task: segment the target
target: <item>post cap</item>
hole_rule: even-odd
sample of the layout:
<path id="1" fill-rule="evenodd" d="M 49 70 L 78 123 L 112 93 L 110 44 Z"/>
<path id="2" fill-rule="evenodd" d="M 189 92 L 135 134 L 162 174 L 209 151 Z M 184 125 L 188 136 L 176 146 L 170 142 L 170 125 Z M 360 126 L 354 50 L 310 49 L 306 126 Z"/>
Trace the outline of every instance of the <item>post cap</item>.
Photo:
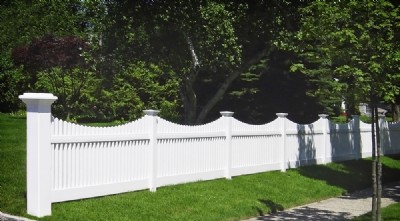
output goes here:
<path id="1" fill-rule="evenodd" d="M 235 112 L 227 111 L 221 111 L 220 114 L 225 117 L 232 117 L 234 113 Z"/>
<path id="2" fill-rule="evenodd" d="M 283 118 L 287 118 L 285 117 L 289 114 L 287 113 L 276 113 L 276 116 Z"/>
<path id="3" fill-rule="evenodd" d="M 58 99 L 57 97 L 50 93 L 24 93 L 24 94 L 19 96 L 19 99 L 24 100 L 50 100 L 54 101 Z"/>
<path id="4" fill-rule="evenodd" d="M 158 110 L 153 110 L 149 109 L 151 110 L 146 110 L 142 111 L 146 114 L 144 115 L 153 116 L 157 116 L 158 115 L 160 111 Z"/>
<path id="5" fill-rule="evenodd" d="M 318 116 L 323 119 L 325 119 L 330 115 L 326 114 L 319 114 Z"/>

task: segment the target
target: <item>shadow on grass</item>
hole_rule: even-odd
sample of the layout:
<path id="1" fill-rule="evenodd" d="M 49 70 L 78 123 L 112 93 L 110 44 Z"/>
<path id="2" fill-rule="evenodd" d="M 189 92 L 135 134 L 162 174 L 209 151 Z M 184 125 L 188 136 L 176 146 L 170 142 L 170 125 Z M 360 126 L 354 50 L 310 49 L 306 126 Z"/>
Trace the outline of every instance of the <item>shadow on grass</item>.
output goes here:
<path id="1" fill-rule="evenodd" d="M 284 212 L 277 211 L 277 213 L 270 214 L 265 216 L 261 213 L 257 220 L 315 220 L 319 221 L 338 220 L 347 220 L 351 219 L 355 215 L 350 212 L 349 208 L 345 209 L 343 208 L 339 209 L 342 211 L 336 210 L 341 207 L 339 202 L 337 209 L 331 210 L 324 209 L 330 204 L 320 205 L 322 204 L 315 204 L 307 206 L 295 208 Z M 391 198 L 392 201 L 399 202 L 400 200 L 400 182 L 396 182 L 384 188 L 383 193 L 383 198 Z M 350 195 L 339 197 L 344 205 L 350 204 L 352 200 L 356 200 L 365 198 L 371 196 L 371 190 L 366 189 L 368 190 L 358 191 Z M 400 204 L 394 204 L 387 209 L 385 207 L 383 210 L 383 220 L 399 220 L 398 212 L 400 207 Z M 366 214 L 356 219 L 354 219 L 358 221 L 371 220 L 370 214 Z M 342 201 L 349 201 L 346 203 Z"/>
<path id="2" fill-rule="evenodd" d="M 258 201 L 265 205 L 269 210 L 269 214 L 273 214 L 278 212 L 279 211 L 283 211 L 284 209 L 285 208 L 281 205 L 274 202 L 270 200 L 264 199 L 259 199 Z M 259 216 L 263 216 L 264 214 L 262 210 L 263 209 L 257 208 L 255 209 L 259 212 Z"/>
<path id="3" fill-rule="evenodd" d="M 395 154 L 397 155 L 389 155 L 385 157 L 387 157 L 393 160 L 397 160 L 400 161 L 400 154 Z"/>
<path id="4" fill-rule="evenodd" d="M 340 197 L 349 200 L 354 200 L 362 198 L 367 198 L 371 196 L 371 190 L 357 191 L 358 190 L 365 189 L 371 186 L 372 180 L 371 176 L 372 170 L 372 161 L 364 159 L 341 162 L 337 162 L 333 164 L 325 165 L 318 165 L 301 167 L 296 169 L 301 175 L 310 178 L 324 181 L 329 185 L 338 187 L 343 189 L 347 192 L 355 192 L 350 195 L 347 195 Z M 340 211 L 342 212 L 331 211 L 312 206 L 295 208 L 288 211 L 283 211 L 284 207 L 269 200 L 258 200 L 270 209 L 271 213 L 270 215 L 265 215 L 259 210 L 259 216 L 257 220 L 315 220 L 319 221 L 338 220 L 349 220 L 353 215 L 348 212 Z M 400 169 L 392 168 L 384 164 L 393 163 L 392 160 L 399 161 L 400 159 L 400 155 L 394 155 L 384 158 L 382 167 L 383 171 L 383 183 L 388 183 L 395 182 L 397 183 L 385 188 L 383 192 L 383 197 L 390 198 L 396 202 L 400 202 L 400 185 L 397 184 L 400 179 Z M 399 163 L 394 162 L 398 165 Z"/>
<path id="5" fill-rule="evenodd" d="M 343 220 L 348 220 L 348 218 L 350 214 L 345 212 L 335 212 L 331 211 L 305 207 L 300 207 L 302 208 L 293 209 L 292 211 L 288 212 L 284 212 L 284 214 L 277 213 L 270 216 L 266 216 L 260 217 L 256 220 L 299 220 L 304 221 L 308 220 L 319 221 Z"/>
<path id="6" fill-rule="evenodd" d="M 372 182 L 372 161 L 365 159 L 358 160 L 354 160 L 334 163 L 338 166 L 327 165 L 307 166 L 298 168 L 299 173 L 304 176 L 311 178 L 325 181 L 329 185 L 330 185 L 342 188 L 348 192 L 352 192 L 358 190 L 370 187 Z M 400 180 L 400 170 L 398 169 L 391 168 L 383 164 L 382 165 L 383 176 L 382 179 L 383 183 L 387 183 L 396 181 Z M 400 155 L 394 155 L 389 157 L 396 160 L 400 160 Z"/>

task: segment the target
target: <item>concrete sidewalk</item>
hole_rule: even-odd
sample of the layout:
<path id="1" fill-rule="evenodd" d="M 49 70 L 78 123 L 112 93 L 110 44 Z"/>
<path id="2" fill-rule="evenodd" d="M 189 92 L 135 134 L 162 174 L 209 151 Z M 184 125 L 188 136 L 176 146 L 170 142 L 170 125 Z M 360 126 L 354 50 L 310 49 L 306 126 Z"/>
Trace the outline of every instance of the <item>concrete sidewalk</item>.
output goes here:
<path id="1" fill-rule="evenodd" d="M 348 195 L 329 199 L 293 208 L 283 211 L 268 215 L 261 216 L 245 220 L 243 221 L 270 220 L 311 220 L 315 221 L 336 220 L 348 220 L 354 217 L 370 212 L 372 205 L 372 189 L 368 189 L 360 191 Z M 382 197 L 382 208 L 394 203 L 400 202 L 400 181 L 383 186 L 384 187 Z"/>

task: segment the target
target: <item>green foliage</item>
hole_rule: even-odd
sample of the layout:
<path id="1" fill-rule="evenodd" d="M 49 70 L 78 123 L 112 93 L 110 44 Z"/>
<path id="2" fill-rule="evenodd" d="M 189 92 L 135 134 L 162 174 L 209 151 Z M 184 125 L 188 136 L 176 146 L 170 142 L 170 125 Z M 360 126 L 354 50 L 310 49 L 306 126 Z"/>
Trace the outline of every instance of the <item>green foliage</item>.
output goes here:
<path id="1" fill-rule="evenodd" d="M 93 95 L 99 84 L 100 80 L 96 78 L 95 74 L 92 71 L 78 68 L 67 69 L 63 69 L 59 67 L 55 67 L 42 71 L 37 74 L 37 79 L 35 86 L 36 91 L 52 93 L 58 97 L 58 99 L 53 105 L 53 112 L 54 116 L 64 119 L 76 121 L 77 117 L 88 112 L 90 102 L 94 100 Z"/>
<path id="2" fill-rule="evenodd" d="M 183 106 L 186 123 L 200 123 L 206 119 L 209 112 L 216 109 L 216 105 L 226 98 L 227 90 L 239 76 L 244 75 L 241 79 L 246 80 L 252 85 L 244 89 L 235 87 L 235 92 L 241 94 L 249 92 L 253 94 L 263 89 L 262 86 L 257 85 L 261 72 L 266 70 L 269 66 L 268 57 L 273 50 L 274 37 L 288 27 L 289 22 L 295 15 L 295 9 L 306 3 L 293 3 L 289 1 L 275 1 L 271 3 L 264 1 L 256 1 L 235 3 L 216 1 L 190 1 L 174 0 L 172 1 L 154 1 L 150 3 L 146 1 L 106 1 L 103 5 L 107 10 L 107 15 L 101 22 L 96 23 L 95 27 L 102 27 L 97 36 L 101 36 L 103 46 L 99 47 L 98 53 L 102 54 L 103 59 L 100 64 L 111 78 L 131 63 L 142 61 L 159 65 L 167 64 L 170 69 L 174 71 L 181 82 L 179 94 Z"/>
<path id="3" fill-rule="evenodd" d="M 2 4 L 0 28 L 9 34 L 0 36 L 0 44 L 4 52 L 0 64 L 0 91 L 5 95 L 0 98 L 1 110 L 7 112 L 17 111 L 21 103 L 18 99 L 18 95 L 27 91 L 52 93 L 59 97 L 53 106 L 53 112 L 55 116 L 73 121 L 91 121 L 95 119 L 103 121 L 113 121 L 117 120 L 122 122 L 135 119 L 141 116 L 143 109 L 153 108 L 161 110 L 161 116 L 174 120 L 179 120 L 178 114 L 180 106 L 178 90 L 180 86 L 179 79 L 170 67 L 159 62 L 153 64 L 146 59 L 139 61 L 135 60 L 144 56 L 137 56 L 143 53 L 147 56 L 151 56 L 154 52 L 145 49 L 151 42 L 146 33 L 154 24 L 151 19 L 146 22 L 141 16 L 137 17 L 139 22 L 131 23 L 127 16 L 123 16 L 122 20 L 114 20 L 114 15 L 119 18 L 121 14 L 115 15 L 113 9 L 122 5 L 98 1 L 42 1 L 32 2 L 19 0 Z M 20 67 L 14 66 L 11 61 L 10 52 L 13 48 L 15 52 L 14 62 L 23 65 Z M 124 31 L 122 39 L 110 38 L 108 34 L 115 35 Z M 128 29 L 121 28 L 121 23 L 127 22 Z M 117 24 L 116 29 L 109 29 L 113 24 Z"/>
<path id="4" fill-rule="evenodd" d="M 222 3 L 211 2 L 200 8 L 200 14 L 199 18 L 201 18 L 198 25 L 201 27 L 197 31 L 203 39 L 197 41 L 198 47 L 202 50 L 200 50 L 202 65 L 209 66 L 208 68 L 216 67 L 216 69 L 230 67 L 238 65 L 241 61 L 241 57 L 242 49 L 238 42 L 238 38 L 235 32 L 235 16 L 241 16 L 243 10 L 239 5 L 239 10 L 235 12 L 229 11 L 227 9 Z"/>
<path id="5" fill-rule="evenodd" d="M 347 123 L 350 119 L 345 116 L 339 116 L 337 117 L 332 117 L 331 120 L 332 122 L 340 124 L 345 123 Z M 362 121 L 362 122 L 370 124 L 372 121 L 371 117 L 365 115 L 361 115 L 360 117 L 360 121 Z M 391 120 L 391 118 L 386 118 L 386 120 L 390 122 Z"/>
<path id="6" fill-rule="evenodd" d="M 183 69 L 179 71 L 191 71 L 192 66 L 194 65 L 190 53 L 189 39 L 192 43 L 193 49 L 198 59 L 199 65 L 205 69 L 214 70 L 235 66 L 241 62 L 241 47 L 238 43 L 238 39 L 235 30 L 236 18 L 242 16 L 244 6 L 241 3 L 235 11 L 230 10 L 229 5 L 221 2 L 213 1 L 205 2 L 207 1 L 188 1 L 174 0 L 176 1 L 157 2 L 159 9 L 157 9 L 158 14 L 154 17 L 160 19 L 158 23 L 160 30 L 159 37 L 164 38 L 174 34 L 181 44 L 169 48 L 175 51 L 174 56 L 167 59 L 171 62 L 174 62 L 170 59 L 180 58 L 179 64 L 174 61 L 175 66 Z"/>
<path id="7" fill-rule="evenodd" d="M 6 34 L 0 36 L 0 46 L 6 62 L 10 63 L 9 51 L 17 46 L 31 44 L 34 39 L 40 39 L 47 34 L 59 39 L 69 36 L 81 38 L 90 48 L 81 54 L 86 66 L 74 65 L 74 71 L 62 64 L 31 72 L 31 76 L 39 75 L 39 81 L 27 82 L 26 75 L 10 74 L 21 67 L 10 67 L 8 74 L 0 73 L 13 79 L 4 81 L 11 85 L 15 82 L 22 82 L 18 93 L 3 89 L 11 96 L 28 90 L 53 92 L 61 98 L 55 110 L 61 116 L 61 104 L 65 105 L 65 116 L 77 120 L 123 120 L 134 119 L 142 115 L 142 108 L 158 108 L 169 119 L 180 119 L 179 115 L 191 115 L 191 123 L 209 120 L 216 116 L 208 116 L 211 111 L 218 114 L 217 108 L 231 108 L 245 116 L 249 109 L 254 110 L 249 116 L 261 115 L 267 111 L 292 111 L 300 117 L 311 110 L 300 110 L 280 104 L 271 104 L 265 101 L 276 95 L 269 90 L 270 84 L 266 78 L 282 73 L 285 77 L 293 55 L 276 49 L 276 46 L 289 48 L 299 53 L 300 60 L 290 69 L 295 72 L 307 72 L 307 79 L 300 77 L 305 83 L 301 86 L 288 84 L 283 94 L 302 101 L 297 107 L 305 107 L 319 112 L 310 95 L 318 98 L 330 114 L 337 112 L 343 95 L 357 102 L 364 99 L 365 86 L 371 81 L 364 66 L 373 73 L 392 73 L 398 66 L 400 55 L 398 47 L 391 42 L 398 38 L 397 32 L 383 31 L 392 28 L 393 24 L 384 19 L 368 25 L 383 36 L 369 45 L 387 41 L 388 45 L 376 46 L 389 60 L 383 65 L 380 56 L 365 60 L 362 53 L 356 53 L 370 38 L 363 20 L 355 15 L 355 8 L 360 15 L 365 15 L 365 10 L 353 1 L 349 3 L 339 3 L 334 7 L 324 9 L 328 2 L 300 1 L 244 1 L 238 2 L 165 0 L 147 1 L 103 1 L 99 0 L 83 1 L 76 0 L 60 1 L 28 1 L 18 0 L 0 3 L 0 27 Z M 388 83 L 398 81 L 397 75 L 389 74 L 381 81 L 384 100 L 392 100 L 398 93 L 397 87 Z M 45 79 L 52 75 L 60 82 L 64 79 L 69 88 L 60 92 L 54 79 Z M 131 76 L 128 72 L 142 73 L 134 68 L 139 64 L 154 73 L 143 72 L 141 76 Z M 253 101 L 254 109 L 247 104 L 230 106 L 225 104 L 237 104 L 239 99 Z M 155 73 L 173 78 L 165 87 L 163 77 L 153 77 Z M 290 37 L 291 31 L 297 30 L 299 23 L 300 29 L 294 42 Z M 76 81 L 78 72 L 89 79 Z M 357 22 L 346 26 L 346 22 L 353 20 Z M 313 16 L 319 11 L 324 11 L 323 15 Z M 324 34 L 328 30 L 334 30 L 331 35 Z M 387 15 L 392 17 L 397 15 L 388 11 Z M 72 82 L 79 82 L 74 90 Z M 89 84 L 79 89 L 84 82 Z M 347 62 L 345 58 L 351 58 L 352 62 Z M 342 51 L 333 51 L 336 47 Z"/>
<path id="8" fill-rule="evenodd" d="M 299 30 L 296 32 L 292 43 L 284 47 L 296 52 L 300 59 L 298 63 L 293 65 L 291 70 L 300 72 L 308 76 L 318 88 L 310 93 L 318 98 L 327 106 L 331 106 L 344 98 L 348 106 L 355 106 L 360 102 L 368 102 L 372 90 L 380 99 L 391 103 L 399 93 L 400 73 L 399 64 L 396 60 L 399 51 L 400 39 L 398 35 L 400 26 L 399 8 L 395 8 L 390 2 L 385 0 L 360 2 L 352 0 L 336 2 L 324 1 L 314 1 L 308 6 L 299 10 L 302 15 Z"/>
<path id="9" fill-rule="evenodd" d="M 147 64 L 143 62 L 129 65 L 114 77 L 113 81 L 110 88 L 103 87 L 98 89 L 99 96 L 95 96 L 94 100 L 89 103 L 93 106 L 91 112 L 95 119 L 109 121 L 115 120 L 130 121 L 138 118 L 142 116 L 145 109 L 153 109 L 160 110 L 160 116 L 173 121 L 179 120 L 178 109 L 180 108 L 179 95 L 179 79 L 173 71 L 166 72 L 159 66 L 152 64 Z M 105 84 L 110 82 L 102 82 Z"/>
<path id="10" fill-rule="evenodd" d="M 47 0 L 43 1 L 36 1 L 16 0 L 11 2 L 8 4 L 0 4 L 0 16 L 1 20 L 0 24 L 0 28 L 5 34 L 0 35 L 0 48 L 2 52 L 6 52 L 19 45 L 29 44 L 33 38 L 38 38 L 46 34 L 53 34 L 57 36 L 72 35 L 82 34 L 85 19 L 83 19 L 82 14 L 77 13 L 79 9 L 80 1 L 78 0 L 72 0 L 62 1 L 58 0 L 52 1 Z"/>
<path id="11" fill-rule="evenodd" d="M 21 68 L 15 67 L 9 59 L 0 55 L 0 95 L 1 93 L 0 100 L 0 112 L 10 112 L 18 110 L 20 107 L 20 101 L 17 96 L 24 92 L 25 85 L 27 81 L 27 76 L 23 72 Z"/>
<path id="12" fill-rule="evenodd" d="M 35 39 L 43 36 L 47 34 L 51 34 L 58 36 L 84 35 L 84 21 L 82 14 L 78 13 L 79 9 L 80 1 L 71 0 L 65 1 L 33 1 L 17 0 L 0 3 L 0 30 L 4 33 L 0 35 L 0 93 L 5 96 L 0 97 L 0 103 L 1 111 L 8 112 L 16 111 L 22 103 L 18 100 L 18 96 L 24 92 L 38 90 L 34 87 L 35 81 L 31 82 L 32 76 L 23 71 L 22 67 L 12 64 L 11 50 L 19 46 L 29 44 Z"/>
<path id="13" fill-rule="evenodd" d="M 339 124 L 343 124 L 348 122 L 348 118 L 345 116 L 338 116 L 336 117 L 331 117 L 330 120 L 334 123 Z"/>

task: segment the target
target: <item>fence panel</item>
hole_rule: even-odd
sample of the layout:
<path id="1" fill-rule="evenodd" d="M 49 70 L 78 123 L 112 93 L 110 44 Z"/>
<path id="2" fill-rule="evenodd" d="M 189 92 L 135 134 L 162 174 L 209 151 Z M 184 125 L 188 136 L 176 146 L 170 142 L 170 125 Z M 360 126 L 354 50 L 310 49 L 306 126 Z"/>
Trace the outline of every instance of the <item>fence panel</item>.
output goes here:
<path id="1" fill-rule="evenodd" d="M 371 124 L 363 123 L 365 122 L 360 121 L 360 130 L 359 130 L 361 146 L 361 150 L 359 151 L 361 155 L 360 158 L 371 157 L 372 155 L 372 149 Z"/>
<path id="2" fill-rule="evenodd" d="M 144 117 L 130 123 L 114 127 L 91 127 L 73 124 L 51 117 L 50 106 L 57 98 L 50 94 L 40 94 L 28 93 L 19 97 L 27 104 L 27 175 L 28 179 L 27 190 L 27 213 L 40 217 L 51 214 L 51 203 L 113 194 L 144 189 L 155 191 L 157 187 L 174 184 L 220 178 L 224 177 L 229 179 L 233 176 L 276 170 L 285 171 L 287 168 L 372 156 L 371 125 L 360 122 L 358 116 L 353 116 L 353 120 L 346 124 L 335 124 L 328 121 L 327 115 L 321 114 L 319 120 L 311 124 L 301 125 L 286 119 L 287 113 L 277 113 L 278 118 L 268 124 L 252 125 L 241 122 L 232 117 L 233 112 L 221 112 L 222 117 L 211 123 L 195 126 L 179 125 L 157 117 L 158 111 L 146 110 Z M 400 152 L 400 124 L 389 124 L 382 119 L 380 121 L 382 145 L 385 154 Z"/>
<path id="3" fill-rule="evenodd" d="M 148 148 L 149 140 L 146 134 L 146 126 L 143 118 L 125 125 L 103 128 L 78 125 L 60 120 L 55 118 L 51 125 L 52 133 L 51 138 L 53 178 L 52 188 L 53 192 L 52 202 L 57 202 L 105 195 L 147 188 L 147 179 L 149 175 L 148 166 L 149 157 Z M 128 188 L 115 187 L 125 183 Z M 91 190 L 87 190 L 95 186 L 98 188 Z M 134 181 L 139 181 L 137 186 Z M 73 190 L 74 194 L 70 194 Z"/>
<path id="4" fill-rule="evenodd" d="M 400 152 L 400 124 L 399 122 L 395 123 L 388 123 L 385 121 L 380 125 L 383 125 L 383 129 L 382 134 L 385 139 L 381 139 L 383 140 L 382 146 L 384 155 L 385 154 L 391 154 Z"/>
<path id="5" fill-rule="evenodd" d="M 248 174 L 271 170 L 279 170 L 281 159 L 279 148 L 281 137 L 278 119 L 268 124 L 260 125 L 250 125 L 239 121 L 233 118 L 232 125 L 232 172 L 235 176 L 244 174 Z"/>
<path id="6" fill-rule="evenodd" d="M 325 158 L 325 143 L 323 127 L 324 127 L 324 120 L 320 119 L 312 124 L 297 124 L 291 121 L 287 123 L 287 135 L 288 155 L 289 159 L 290 167 L 297 167 L 305 165 L 315 164 L 318 162 L 323 162 Z"/>
<path id="7" fill-rule="evenodd" d="M 223 130 L 223 123 L 221 119 L 215 121 L 205 125 L 194 126 L 180 125 L 162 119 L 158 119 L 157 131 L 158 141 L 158 171 L 157 175 L 159 185 L 161 186 L 186 182 L 191 182 L 201 180 L 208 180 L 223 177 L 225 166 L 226 165 L 224 148 L 225 140 L 225 134 Z"/>
<path id="8" fill-rule="evenodd" d="M 330 133 L 331 151 L 332 161 L 345 160 L 350 159 L 355 156 L 353 156 L 354 143 L 353 142 L 353 133 L 352 122 L 350 122 L 346 124 L 340 124 L 330 123 L 330 130 L 329 128 Z"/>

